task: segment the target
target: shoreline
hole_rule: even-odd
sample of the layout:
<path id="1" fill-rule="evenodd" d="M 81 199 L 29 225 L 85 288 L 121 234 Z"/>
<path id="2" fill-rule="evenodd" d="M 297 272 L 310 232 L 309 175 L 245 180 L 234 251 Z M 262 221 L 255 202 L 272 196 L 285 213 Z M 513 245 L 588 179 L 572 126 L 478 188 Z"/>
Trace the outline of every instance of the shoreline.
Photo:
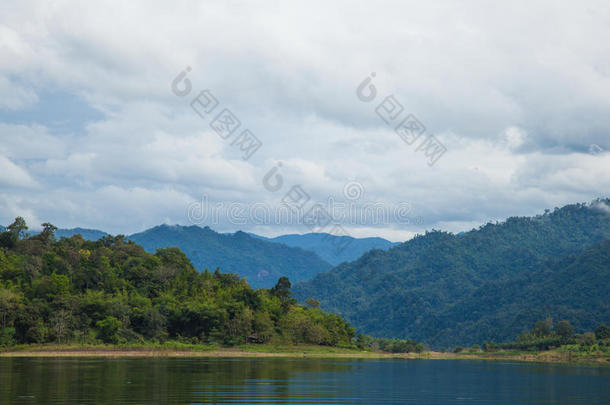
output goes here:
<path id="1" fill-rule="evenodd" d="M 362 351 L 347 349 L 309 346 L 267 347 L 211 348 L 206 347 L 181 349 L 175 348 L 153 347 L 120 347 L 106 346 L 102 347 L 41 345 L 30 347 L 21 347 L 15 350 L 8 350 L 0 351 L 0 358 L 32 357 L 43 358 L 89 357 L 104 358 L 152 358 L 156 357 L 177 358 L 313 358 L 362 359 L 426 359 L 449 360 L 480 360 L 534 362 L 565 364 L 586 364 L 610 366 L 610 357 L 570 352 L 550 351 L 534 353 L 519 352 L 515 353 L 506 352 L 496 353 L 454 353 L 427 351 L 420 353 L 391 353 Z"/>

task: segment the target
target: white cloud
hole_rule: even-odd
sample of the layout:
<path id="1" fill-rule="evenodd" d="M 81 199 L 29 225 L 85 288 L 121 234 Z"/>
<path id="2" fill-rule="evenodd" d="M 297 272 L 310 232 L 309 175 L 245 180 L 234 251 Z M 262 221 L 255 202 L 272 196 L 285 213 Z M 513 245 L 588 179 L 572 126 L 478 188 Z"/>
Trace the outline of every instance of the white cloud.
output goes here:
<path id="1" fill-rule="evenodd" d="M 0 76 L 0 109 L 17 110 L 34 104 L 39 99 L 33 90 L 14 84 L 6 78 Z"/>
<path id="2" fill-rule="evenodd" d="M 20 207 L 31 216 L 66 226 L 89 226 L 127 233 L 168 220 L 184 223 L 186 206 L 205 195 L 216 201 L 263 202 L 277 206 L 290 185 L 301 184 L 315 201 L 342 197 L 344 184 L 354 180 L 364 185 L 367 202 L 411 203 L 414 215 L 424 218 L 424 224 L 375 226 L 364 223 L 350 228 L 358 236 L 380 234 L 393 238 L 409 236 L 428 227 L 459 230 L 474 223 L 514 215 L 526 215 L 569 202 L 588 201 L 610 190 L 608 153 L 586 154 L 591 143 L 610 151 L 610 45 L 600 39 L 610 37 L 610 7 L 603 1 L 584 1 L 577 5 L 543 1 L 523 7 L 507 4 L 397 1 L 288 4 L 279 2 L 178 1 L 171 4 L 159 1 L 86 4 L 69 1 L 47 2 L 33 1 L 5 1 L 0 8 L 0 146 L 4 200 L 0 200 L 0 220 L 7 223 Z M 26 123 L 14 123 L 20 112 L 39 101 L 39 95 L 52 89 L 76 96 L 104 115 L 77 133 L 55 133 L 31 116 Z M 242 161 L 240 152 L 220 137 L 189 106 L 190 99 L 206 88 L 263 141 L 263 148 L 248 162 Z M 375 106 L 390 93 L 446 145 L 448 152 L 431 168 L 415 145 L 407 145 L 375 115 Z M 183 99 L 171 94 L 170 82 L 188 64 L 193 92 Z M 280 160 L 285 188 L 273 194 L 262 187 L 262 177 Z M 356 86 L 370 73 L 375 72 L 376 102 L 362 103 L 356 96 Z M 251 226 L 272 235 L 284 226 Z M 82 119 L 77 113 L 65 112 L 67 118 Z"/>
<path id="3" fill-rule="evenodd" d="M 31 126 L 4 124 L 0 123 L 0 134 L 2 141 L 0 145 L 0 153 L 13 159 L 44 159 L 59 158 L 64 156 L 66 145 L 65 141 L 49 134 L 44 126 L 36 125 Z"/>
<path id="4" fill-rule="evenodd" d="M 4 187 L 25 188 L 30 188 L 37 187 L 36 181 L 30 176 L 28 172 L 14 163 L 10 159 L 0 154 L 0 186 Z"/>

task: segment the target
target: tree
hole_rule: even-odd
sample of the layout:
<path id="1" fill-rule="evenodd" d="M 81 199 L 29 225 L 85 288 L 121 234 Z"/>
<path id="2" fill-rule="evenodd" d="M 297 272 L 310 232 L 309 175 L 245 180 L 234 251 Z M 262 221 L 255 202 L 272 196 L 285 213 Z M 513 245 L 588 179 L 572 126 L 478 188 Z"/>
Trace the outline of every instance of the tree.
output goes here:
<path id="1" fill-rule="evenodd" d="M 320 306 L 320 302 L 317 300 L 313 298 L 309 298 L 305 301 L 310 307 L 314 308 L 318 308 Z"/>
<path id="2" fill-rule="evenodd" d="M 19 300 L 19 296 L 14 292 L 10 290 L 2 288 L 0 291 L 0 312 L 2 331 L 6 328 L 10 319 L 14 316 L 18 305 Z"/>
<path id="3" fill-rule="evenodd" d="M 553 327 L 553 322 L 551 318 L 547 316 L 546 320 L 542 321 L 537 321 L 534 328 L 533 333 L 534 335 L 538 337 L 542 337 L 550 335 L 551 331 Z"/>
<path id="4" fill-rule="evenodd" d="M 112 316 L 108 316 L 103 320 L 95 322 L 98 329 L 97 337 L 106 343 L 117 343 L 118 339 L 117 332 L 121 328 L 122 324 L 118 319 Z"/>
<path id="5" fill-rule="evenodd" d="M 53 330 L 57 338 L 59 344 L 61 344 L 63 338 L 66 338 L 69 334 L 72 318 L 71 320 L 71 315 L 68 311 L 64 310 L 60 310 L 52 317 L 51 322 Z"/>
<path id="6" fill-rule="evenodd" d="M 43 223 L 42 225 L 43 229 L 41 233 L 37 236 L 37 239 L 41 240 L 43 243 L 48 244 L 55 241 L 55 238 L 54 233 L 58 228 L 55 226 L 49 223 Z"/>
<path id="7" fill-rule="evenodd" d="M 296 300 L 291 298 L 292 293 L 291 288 L 291 283 L 286 275 L 279 278 L 277 284 L 270 290 L 271 294 L 279 298 L 285 310 L 289 305 L 296 303 Z"/>
<path id="8" fill-rule="evenodd" d="M 254 331 L 257 334 L 260 341 L 264 343 L 270 341 L 273 336 L 274 332 L 274 325 L 272 320 L 267 312 L 257 312 L 254 317 L 253 321 L 253 325 Z"/>
<path id="9" fill-rule="evenodd" d="M 356 345 L 359 349 L 363 350 L 370 346 L 372 340 L 369 336 L 362 334 L 358 334 L 356 338 Z"/>
<path id="10" fill-rule="evenodd" d="M 9 231 L 0 233 L 0 248 L 7 248 L 11 249 L 15 247 L 18 240 L 18 238 L 16 234 L 12 232 Z"/>
<path id="11" fill-rule="evenodd" d="M 169 339 L 192 343 L 215 341 L 227 344 L 246 342 L 266 343 L 276 336 L 291 338 L 296 342 L 310 342 L 333 345 L 350 345 L 354 332 L 341 317 L 298 305 L 291 295 L 291 282 L 286 278 L 280 279 L 273 290 L 253 290 L 245 280 L 234 274 L 198 272 L 184 254 L 176 248 L 160 249 L 154 256 L 135 243 L 126 242 L 120 237 L 93 242 L 84 240 L 80 235 L 56 241 L 53 235 L 55 227 L 47 222 L 41 234 L 21 241 L 15 236 L 25 228 L 21 220 L 16 222 L 7 233 L 15 242 L 17 248 L 0 248 L 0 329 L 0 345 L 54 342 L 64 344 L 74 339 L 82 343 L 89 343 L 94 337 L 106 343 L 161 341 Z"/>
<path id="12" fill-rule="evenodd" d="M 594 330 L 594 331 L 596 339 L 601 340 L 610 338 L 610 327 L 604 324 L 599 326 Z"/>
<path id="13" fill-rule="evenodd" d="M 594 333 L 590 332 L 585 332 L 583 335 L 582 339 L 582 343 L 585 345 L 593 345 L 595 342 L 595 337 Z"/>
<path id="14" fill-rule="evenodd" d="M 12 224 L 7 227 L 7 230 L 13 233 L 19 239 L 23 237 L 25 232 L 28 228 L 25 221 L 22 217 L 18 216 Z"/>
<path id="15" fill-rule="evenodd" d="M 226 327 L 227 332 L 225 336 L 225 341 L 229 343 L 245 342 L 252 331 L 252 325 L 254 316 L 252 311 L 246 307 L 233 316 L 235 317 L 228 320 L 225 327 Z"/>
<path id="16" fill-rule="evenodd" d="M 279 298 L 286 298 L 290 297 L 292 293 L 290 289 L 291 289 L 291 283 L 287 276 L 283 276 L 278 279 L 278 281 L 275 286 L 271 289 L 271 293 Z"/>
<path id="17" fill-rule="evenodd" d="M 556 331 L 559 336 L 564 339 L 568 339 L 573 336 L 574 332 L 574 329 L 570 322 L 566 320 L 559 321 L 556 327 Z"/>

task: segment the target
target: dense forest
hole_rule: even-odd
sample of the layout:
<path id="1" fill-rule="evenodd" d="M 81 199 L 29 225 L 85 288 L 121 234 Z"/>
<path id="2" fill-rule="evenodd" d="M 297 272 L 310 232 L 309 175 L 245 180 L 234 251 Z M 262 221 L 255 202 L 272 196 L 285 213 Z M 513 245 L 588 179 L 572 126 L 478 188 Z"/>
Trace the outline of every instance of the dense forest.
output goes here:
<path id="1" fill-rule="evenodd" d="M 215 343 L 229 345 L 250 342 L 306 343 L 336 346 L 353 344 L 354 330 L 339 316 L 324 312 L 315 305 L 301 307 L 291 296 L 290 281 L 282 276 L 273 288 L 253 290 L 240 276 L 208 271 L 198 272 L 183 252 L 176 248 L 159 249 L 153 254 L 146 252 L 143 247 L 120 236 L 106 236 L 97 241 L 86 241 L 79 235 L 57 241 L 54 235 L 55 227 L 47 223 L 41 233 L 29 237 L 25 234 L 27 227 L 22 218 L 17 218 L 0 236 L 0 347 L 20 343 L 72 342 L 79 343 L 135 343 L 175 341 L 187 343 Z"/>
<path id="2" fill-rule="evenodd" d="M 365 253 L 373 249 L 377 249 L 386 250 L 399 243 L 389 241 L 385 239 L 378 237 L 355 238 L 347 235 L 334 235 L 326 233 L 309 233 L 305 234 L 290 234 L 269 238 L 251 234 L 252 236 L 273 242 L 280 243 L 293 247 L 299 247 L 305 250 L 314 252 L 325 261 L 333 265 L 337 265 L 343 262 L 356 260 Z"/>
<path id="3" fill-rule="evenodd" d="M 603 324 L 595 328 L 594 331 L 588 331 L 581 334 L 576 333 L 574 328 L 568 320 L 561 320 L 555 324 L 552 318 L 549 317 L 544 320 L 537 321 L 532 329 L 523 332 L 518 335 L 515 341 L 499 343 L 492 342 L 483 342 L 482 345 L 476 344 L 468 349 L 469 352 L 474 353 L 481 351 L 489 352 L 508 351 L 542 351 L 556 349 L 577 353 L 597 353 L 601 355 L 605 354 L 606 358 L 610 352 L 610 326 Z M 456 354 L 465 351 L 465 347 L 457 346 L 452 349 Z"/>
<path id="4" fill-rule="evenodd" d="M 246 279 L 253 288 L 272 288 L 280 277 L 284 276 L 295 282 L 310 279 L 317 274 L 333 267 L 313 252 L 261 239 L 240 231 L 232 234 L 223 234 L 216 232 L 208 227 L 169 225 L 161 225 L 127 237 L 145 248 L 149 252 L 154 253 L 157 248 L 174 247 L 180 248 L 198 270 L 221 268 L 220 272 L 238 274 Z"/>
<path id="5" fill-rule="evenodd" d="M 513 340 L 538 320 L 548 316 L 569 321 L 580 333 L 610 321 L 610 199 L 584 204 L 573 204 L 533 217 L 512 217 L 501 223 L 489 223 L 471 231 L 457 235 L 433 230 L 386 251 L 372 250 L 352 263 L 344 263 L 310 281 L 297 284 L 294 289 L 296 297 L 301 300 L 312 298 L 319 300 L 322 308 L 342 315 L 362 332 L 378 336 L 418 339 L 434 348 L 448 348 L 458 345 L 469 345 L 486 341 L 504 342 Z"/>
<path id="6" fill-rule="evenodd" d="M 440 331 L 428 340 L 434 346 L 449 347 L 457 340 L 461 342 L 473 342 L 489 340 L 504 341 L 508 337 L 512 337 L 534 324 L 536 320 L 551 316 L 557 319 L 565 319 L 570 321 L 578 331 L 584 332 L 610 320 L 610 241 L 606 240 L 594 244 L 581 253 L 567 256 L 552 261 L 531 274 L 526 274 L 509 281 L 490 281 L 485 283 L 469 296 L 422 323 L 423 328 L 436 328 Z"/>

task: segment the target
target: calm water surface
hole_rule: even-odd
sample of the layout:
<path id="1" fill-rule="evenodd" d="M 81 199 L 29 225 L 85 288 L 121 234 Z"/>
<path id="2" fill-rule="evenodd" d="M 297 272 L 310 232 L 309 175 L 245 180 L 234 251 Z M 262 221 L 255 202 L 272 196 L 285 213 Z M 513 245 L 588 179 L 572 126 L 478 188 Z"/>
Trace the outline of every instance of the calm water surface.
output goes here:
<path id="1" fill-rule="evenodd" d="M 446 360 L 362 360 L 276 359 L 193 359 L 177 358 L 125 359 L 77 358 L 43 359 L 39 358 L 0 358 L 0 404 L 156 404 L 161 403 L 184 404 L 229 404 L 289 403 L 306 404 L 524 404 L 610 404 L 610 368 L 522 363 Z"/>

